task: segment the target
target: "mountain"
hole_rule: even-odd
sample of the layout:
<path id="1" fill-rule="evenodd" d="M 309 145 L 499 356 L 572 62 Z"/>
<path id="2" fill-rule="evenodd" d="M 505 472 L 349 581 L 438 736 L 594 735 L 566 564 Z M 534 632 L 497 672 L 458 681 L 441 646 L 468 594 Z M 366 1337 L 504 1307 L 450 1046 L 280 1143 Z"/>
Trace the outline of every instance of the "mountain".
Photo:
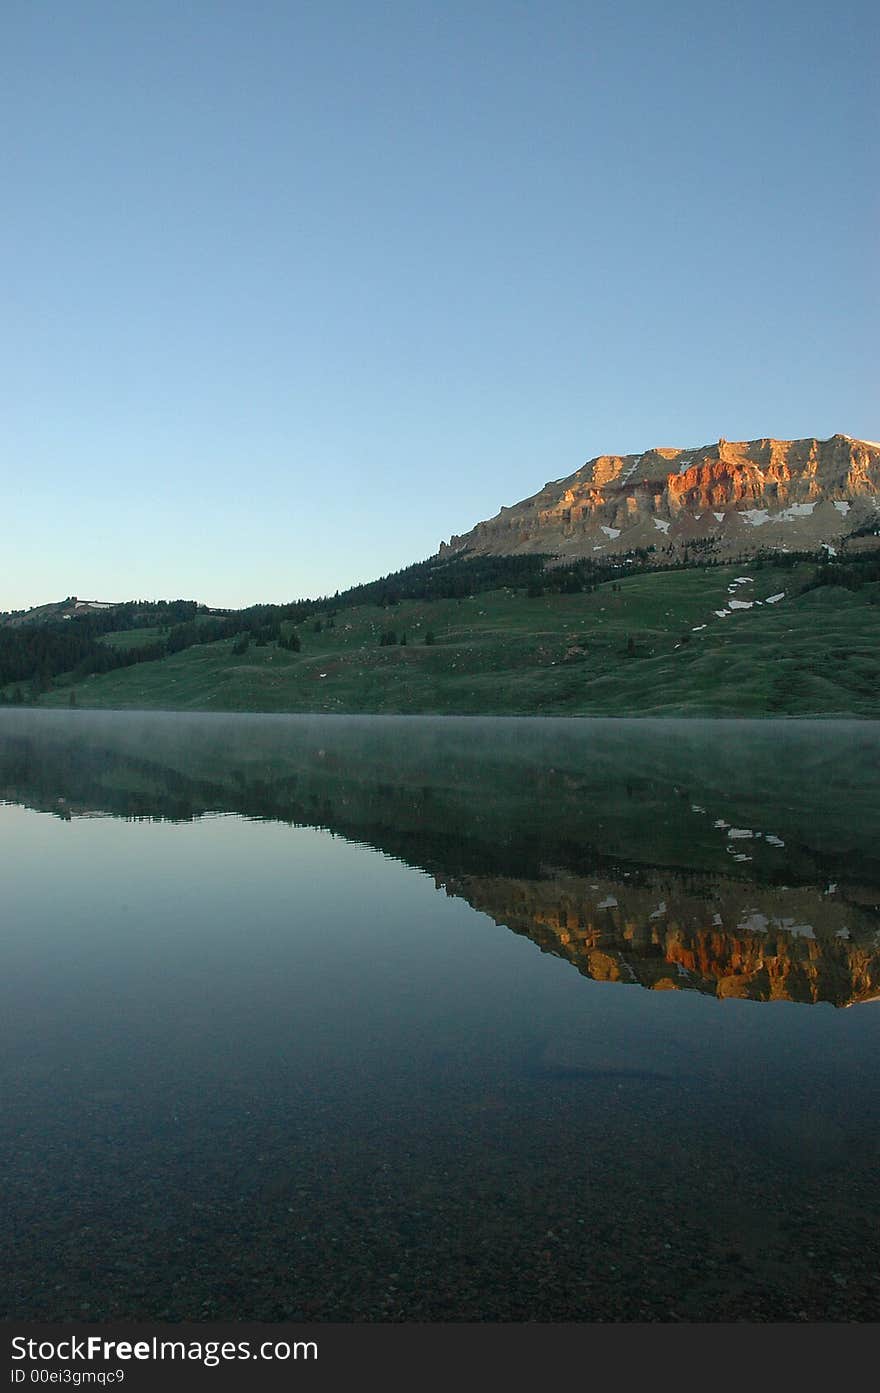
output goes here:
<path id="1" fill-rule="evenodd" d="M 861 547 L 880 546 L 880 444 L 838 434 L 823 442 L 814 438 L 792 441 L 770 439 L 718 443 L 692 448 L 653 448 L 641 454 L 598 456 L 562 480 L 548 482 L 539 492 L 440 546 L 441 558 L 461 552 L 489 554 L 546 553 L 566 558 L 619 556 L 639 549 L 655 551 L 659 559 L 730 559 L 760 552 L 815 551 L 823 547 L 833 556 L 845 541 Z"/>
<path id="2" fill-rule="evenodd" d="M 537 715 L 857 715 L 876 719 L 880 710 L 880 445 L 836 435 L 827 441 L 761 441 L 603 458 L 444 546 L 440 554 L 339 594 L 223 613 L 192 601 L 67 601 L 0 618 L 0 703 L 170 709 Z"/>

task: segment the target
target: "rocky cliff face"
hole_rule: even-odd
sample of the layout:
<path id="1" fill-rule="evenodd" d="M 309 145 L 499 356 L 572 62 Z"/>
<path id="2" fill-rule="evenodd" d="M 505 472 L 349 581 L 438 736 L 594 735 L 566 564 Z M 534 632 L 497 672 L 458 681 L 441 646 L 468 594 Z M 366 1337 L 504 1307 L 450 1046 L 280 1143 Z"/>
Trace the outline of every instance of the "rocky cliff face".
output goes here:
<path id="1" fill-rule="evenodd" d="M 691 449 L 654 448 L 638 455 L 596 457 L 565 479 L 547 483 L 540 492 L 441 545 L 440 555 L 468 550 L 479 553 L 545 552 L 568 558 L 610 556 L 650 547 L 677 560 L 687 550 L 723 558 L 761 551 L 834 549 L 858 532 L 858 545 L 880 545 L 880 444 L 837 434 L 830 439 L 726 441 Z"/>

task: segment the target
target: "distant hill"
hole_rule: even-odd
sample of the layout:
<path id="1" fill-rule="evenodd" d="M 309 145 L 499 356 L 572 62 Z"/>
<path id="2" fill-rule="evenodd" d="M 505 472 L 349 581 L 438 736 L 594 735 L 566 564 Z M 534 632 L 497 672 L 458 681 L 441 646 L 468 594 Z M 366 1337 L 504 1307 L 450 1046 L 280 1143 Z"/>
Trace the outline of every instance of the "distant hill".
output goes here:
<path id="1" fill-rule="evenodd" d="M 75 596 L 69 596 L 63 600 L 33 607 L 23 611 L 16 611 L 0 615 L 0 623 L 9 627 L 20 627 L 24 625 L 52 623 L 89 614 L 102 613 L 122 608 L 124 602 L 82 600 Z"/>
<path id="2" fill-rule="evenodd" d="M 163 619 L 167 622 L 191 617 L 197 613 L 214 615 L 225 614 L 229 611 L 212 610 L 191 600 L 161 601 L 115 601 L 84 599 L 69 595 L 63 600 L 32 607 L 26 610 L 0 613 L 0 627 L 19 628 L 31 625 L 52 625 L 75 619 L 79 620 L 101 616 L 111 617 L 114 625 L 132 628 Z"/>
<path id="3" fill-rule="evenodd" d="M 766 552 L 813 551 L 824 546 L 833 556 L 846 540 L 864 547 L 880 545 L 880 444 L 838 434 L 825 441 L 812 438 L 787 442 L 770 438 L 743 442 L 725 441 L 693 448 L 652 448 L 641 454 L 599 456 L 562 480 L 547 483 L 539 492 L 440 546 L 441 558 L 461 553 L 486 554 L 548 553 L 561 558 L 619 556 L 648 548 L 658 559 L 728 559 Z"/>

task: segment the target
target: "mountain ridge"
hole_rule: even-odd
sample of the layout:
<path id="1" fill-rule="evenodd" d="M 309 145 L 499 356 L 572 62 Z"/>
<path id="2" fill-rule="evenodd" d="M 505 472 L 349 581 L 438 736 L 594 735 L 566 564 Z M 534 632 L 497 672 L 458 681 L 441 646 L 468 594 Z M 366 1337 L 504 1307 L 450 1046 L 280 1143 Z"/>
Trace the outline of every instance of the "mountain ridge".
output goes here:
<path id="1" fill-rule="evenodd" d="M 875 530 L 880 529 L 880 444 L 838 433 L 823 441 L 811 436 L 797 441 L 770 437 L 734 442 L 724 439 L 698 447 L 653 447 L 641 453 L 598 455 L 564 478 L 547 482 L 541 490 L 441 544 L 437 555 L 443 559 L 464 552 L 480 554 L 548 553 L 566 559 L 620 555 L 644 549 L 677 561 L 694 552 L 722 559 L 762 552 L 827 549 L 832 556 L 843 542 L 873 547 Z"/>

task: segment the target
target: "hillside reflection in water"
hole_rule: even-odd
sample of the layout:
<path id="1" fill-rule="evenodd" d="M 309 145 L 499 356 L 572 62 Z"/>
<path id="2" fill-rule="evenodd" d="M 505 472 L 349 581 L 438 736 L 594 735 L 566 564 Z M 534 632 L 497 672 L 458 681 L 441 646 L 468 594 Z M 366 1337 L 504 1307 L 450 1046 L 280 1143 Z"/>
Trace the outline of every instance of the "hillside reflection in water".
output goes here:
<path id="1" fill-rule="evenodd" d="M 2 1246 L 9 1317 L 311 1318 L 324 1320 L 876 1319 L 880 1089 L 876 1081 L 880 980 L 879 737 L 871 724 L 176 716 L 4 711 L 0 715 L 0 811 L 6 928 L 3 1164 L 13 1199 Z"/>

